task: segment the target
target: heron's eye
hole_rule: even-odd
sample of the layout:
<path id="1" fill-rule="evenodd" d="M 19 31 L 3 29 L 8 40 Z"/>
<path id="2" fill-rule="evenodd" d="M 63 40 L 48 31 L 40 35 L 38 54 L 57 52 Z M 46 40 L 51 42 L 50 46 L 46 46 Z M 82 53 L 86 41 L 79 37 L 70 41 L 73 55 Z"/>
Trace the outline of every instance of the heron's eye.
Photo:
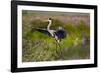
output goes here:
<path id="1" fill-rule="evenodd" d="M 52 20 L 50 17 L 49 20 Z"/>

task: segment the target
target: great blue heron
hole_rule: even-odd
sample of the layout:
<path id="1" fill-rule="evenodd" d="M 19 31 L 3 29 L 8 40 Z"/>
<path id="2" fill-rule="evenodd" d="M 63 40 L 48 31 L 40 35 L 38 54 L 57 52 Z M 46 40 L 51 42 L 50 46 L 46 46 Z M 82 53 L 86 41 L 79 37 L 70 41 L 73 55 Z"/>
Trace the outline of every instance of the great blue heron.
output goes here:
<path id="1" fill-rule="evenodd" d="M 61 39 L 65 38 L 67 34 L 65 30 L 61 27 L 60 27 L 56 30 L 54 30 L 50 29 L 50 27 L 52 23 L 52 19 L 50 18 L 48 18 L 48 21 L 49 23 L 46 29 L 38 28 L 33 28 L 37 31 L 43 33 L 54 38 L 56 38 L 54 39 L 58 42 L 56 43 L 60 43 Z"/>

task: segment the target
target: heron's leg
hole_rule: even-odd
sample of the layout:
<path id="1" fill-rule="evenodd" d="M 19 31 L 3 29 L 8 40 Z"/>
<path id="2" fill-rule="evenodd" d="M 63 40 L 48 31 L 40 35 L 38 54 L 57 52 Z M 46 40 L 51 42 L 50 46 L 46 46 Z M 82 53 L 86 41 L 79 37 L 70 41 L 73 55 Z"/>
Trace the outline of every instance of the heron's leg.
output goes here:
<path id="1" fill-rule="evenodd" d="M 57 39 L 55 39 L 56 41 L 57 50 L 58 52 L 60 48 L 61 50 L 60 41 L 59 43 Z"/>
<path id="2" fill-rule="evenodd" d="M 56 52 L 59 53 L 60 53 L 61 48 L 60 43 L 60 38 L 59 40 L 57 36 L 54 36 L 56 43 L 57 47 L 55 48 L 57 48 Z"/>
<path id="3" fill-rule="evenodd" d="M 54 40 L 56 48 L 56 53 L 58 53 L 58 46 L 57 41 L 54 37 L 55 42 Z"/>
<path id="4" fill-rule="evenodd" d="M 58 41 L 57 44 L 59 47 L 59 51 L 60 55 L 62 55 L 62 51 L 63 51 L 60 44 L 61 40 L 61 39 L 56 40 Z"/>
<path id="5" fill-rule="evenodd" d="M 57 44 L 57 47 L 58 45 L 60 49 L 60 43 L 59 45 L 60 41 L 57 36 L 55 36 L 55 40 Z"/>
<path id="6" fill-rule="evenodd" d="M 58 47 L 59 45 L 59 48 L 61 48 L 60 44 L 60 40 L 58 40 L 60 39 L 56 40 L 57 42 Z"/>
<path id="7" fill-rule="evenodd" d="M 57 39 L 56 42 L 57 48 L 56 52 L 58 55 L 58 59 L 60 59 L 61 58 L 63 53 L 62 49 L 60 45 L 61 44 L 57 42 Z"/>

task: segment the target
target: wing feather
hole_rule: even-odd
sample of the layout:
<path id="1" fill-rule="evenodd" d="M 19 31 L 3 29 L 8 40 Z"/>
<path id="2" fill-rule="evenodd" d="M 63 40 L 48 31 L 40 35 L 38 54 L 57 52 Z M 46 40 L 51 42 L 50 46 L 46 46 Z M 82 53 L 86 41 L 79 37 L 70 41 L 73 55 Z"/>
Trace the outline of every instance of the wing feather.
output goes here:
<path id="1" fill-rule="evenodd" d="M 34 30 L 42 33 L 46 35 L 51 36 L 49 32 L 48 33 L 47 29 L 38 28 L 34 28 Z"/>

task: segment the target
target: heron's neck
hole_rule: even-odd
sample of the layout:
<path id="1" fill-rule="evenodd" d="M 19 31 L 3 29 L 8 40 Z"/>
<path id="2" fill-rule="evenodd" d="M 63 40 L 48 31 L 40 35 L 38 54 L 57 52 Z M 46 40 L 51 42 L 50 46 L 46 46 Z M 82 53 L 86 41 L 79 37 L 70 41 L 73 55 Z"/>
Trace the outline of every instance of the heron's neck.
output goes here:
<path id="1" fill-rule="evenodd" d="M 49 21 L 49 23 L 47 27 L 47 30 L 50 30 L 50 27 L 52 23 L 52 21 Z"/>

